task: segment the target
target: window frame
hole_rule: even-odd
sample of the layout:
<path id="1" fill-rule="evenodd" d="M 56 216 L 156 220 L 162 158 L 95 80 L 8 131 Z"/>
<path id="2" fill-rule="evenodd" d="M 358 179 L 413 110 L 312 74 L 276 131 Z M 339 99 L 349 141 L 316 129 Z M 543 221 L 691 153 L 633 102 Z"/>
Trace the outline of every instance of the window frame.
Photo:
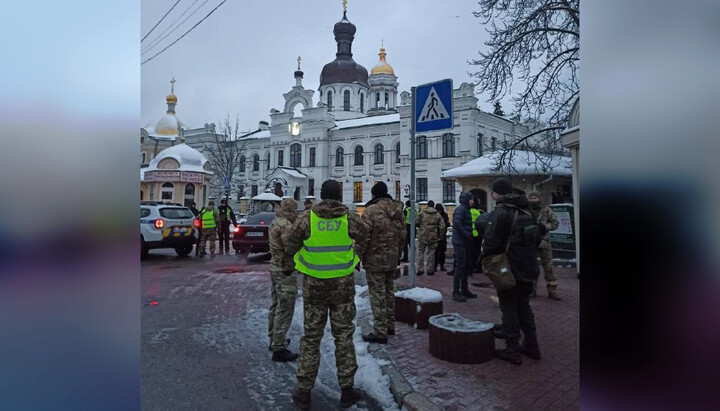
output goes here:
<path id="1" fill-rule="evenodd" d="M 419 136 L 416 141 L 416 159 L 427 159 L 428 157 L 428 152 L 427 136 L 422 135 L 424 136 Z"/>
<path id="2" fill-rule="evenodd" d="M 376 165 L 380 165 L 384 164 L 384 147 L 382 143 L 377 143 L 374 148 L 374 164 Z"/>
<path id="3" fill-rule="evenodd" d="M 316 147 L 310 147 L 309 150 L 309 160 L 308 167 L 315 167 L 316 165 Z"/>
<path id="4" fill-rule="evenodd" d="M 290 145 L 290 164 L 289 162 L 290 167 L 301 167 L 302 155 L 302 146 L 298 143 L 294 143 Z"/>
<path id="5" fill-rule="evenodd" d="M 455 157 L 455 139 L 453 133 L 445 133 L 442 137 L 442 142 L 443 156 L 444 158 Z"/>
<path id="6" fill-rule="evenodd" d="M 353 201 L 354 203 L 358 203 L 362 202 L 363 189 L 363 185 L 362 181 L 355 181 L 353 185 Z"/>
<path id="7" fill-rule="evenodd" d="M 364 148 L 360 145 L 359 145 L 354 148 L 354 160 L 353 165 L 356 166 L 363 166 L 364 164 Z"/>
<path id="8" fill-rule="evenodd" d="M 338 167 L 343 167 L 344 165 L 344 148 L 341 146 L 336 148 L 335 155 L 336 156 L 335 161 L 335 166 Z"/>
<path id="9" fill-rule="evenodd" d="M 443 180 L 443 203 L 455 203 L 455 181 L 451 180 Z"/>
<path id="10" fill-rule="evenodd" d="M 416 196 L 416 201 L 427 201 L 428 197 L 428 182 L 426 177 L 417 177 L 416 180 L 416 185 L 417 189 Z"/>

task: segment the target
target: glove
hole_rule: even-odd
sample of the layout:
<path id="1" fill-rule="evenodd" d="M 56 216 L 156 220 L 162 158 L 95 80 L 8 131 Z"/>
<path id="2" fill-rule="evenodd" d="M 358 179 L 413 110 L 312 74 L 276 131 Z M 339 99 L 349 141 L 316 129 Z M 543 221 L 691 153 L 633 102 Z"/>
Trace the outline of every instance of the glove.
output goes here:
<path id="1" fill-rule="evenodd" d="M 548 233 L 547 228 L 544 224 L 540 223 L 538 224 L 541 237 L 542 236 L 544 236 Z"/>

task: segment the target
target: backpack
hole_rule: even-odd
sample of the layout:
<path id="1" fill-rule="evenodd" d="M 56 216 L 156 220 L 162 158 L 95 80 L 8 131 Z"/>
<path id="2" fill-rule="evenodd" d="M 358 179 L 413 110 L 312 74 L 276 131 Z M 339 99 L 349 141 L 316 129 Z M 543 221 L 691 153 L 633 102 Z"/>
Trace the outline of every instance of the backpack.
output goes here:
<path id="1" fill-rule="evenodd" d="M 505 204 L 509 207 L 516 210 L 517 212 L 513 233 L 511 233 L 511 243 L 513 246 L 528 247 L 538 247 L 542 240 L 542 236 L 540 232 L 540 228 L 537 221 L 537 216 L 530 210 L 525 209 L 509 204 Z"/>

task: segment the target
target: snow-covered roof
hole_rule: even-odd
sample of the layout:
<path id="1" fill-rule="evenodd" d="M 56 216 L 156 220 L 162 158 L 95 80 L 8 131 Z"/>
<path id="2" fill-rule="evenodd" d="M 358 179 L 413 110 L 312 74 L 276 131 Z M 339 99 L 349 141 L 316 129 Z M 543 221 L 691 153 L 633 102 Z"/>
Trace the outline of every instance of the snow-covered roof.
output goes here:
<path id="1" fill-rule="evenodd" d="M 335 126 L 330 130 L 335 130 L 372 125 L 385 124 L 392 123 L 400 121 L 400 117 L 399 113 L 394 113 L 385 115 L 371 116 L 353 119 L 344 120 L 340 120 L 335 122 Z"/>
<path id="2" fill-rule="evenodd" d="M 409 289 L 395 292 L 395 296 L 416 301 L 421 303 L 434 302 L 442 302 L 443 300 L 442 294 L 438 291 L 426 288 L 420 287 L 415 287 Z"/>
<path id="3" fill-rule="evenodd" d="M 155 139 L 160 140 L 172 141 L 177 140 L 178 137 L 177 134 L 173 135 L 160 135 L 156 132 L 154 127 L 144 127 L 145 131 L 147 132 L 149 136 Z"/>
<path id="4" fill-rule="evenodd" d="M 157 165 L 166 158 L 174 158 L 180 165 L 178 169 L 166 170 L 168 169 L 160 169 L 163 171 L 187 171 L 204 173 L 209 174 L 213 174 L 213 173 L 204 169 L 204 166 L 208 161 L 204 155 L 197 150 L 183 143 L 169 147 L 161 151 L 149 164 L 147 168 L 140 170 L 143 176 L 145 171 L 158 171 Z"/>
<path id="5" fill-rule="evenodd" d="M 558 176 L 572 176 L 571 157 L 555 155 L 551 158 L 539 161 L 535 153 L 530 151 L 517 150 L 513 153 L 512 160 L 512 166 L 514 173 L 525 175 L 543 175 L 552 173 Z M 485 155 L 470 161 L 458 167 L 446 171 L 442 173 L 441 178 L 456 178 L 480 176 L 490 176 L 503 174 L 507 174 L 506 167 L 499 171 L 493 171 L 496 165 L 497 159 L 501 155 L 501 151 L 496 151 L 490 154 Z M 542 164 L 549 162 L 547 171 L 543 172 L 541 170 Z"/>
<path id="6" fill-rule="evenodd" d="M 279 167 L 277 167 L 292 177 L 299 178 L 306 178 L 308 177 L 297 170 L 293 168 Z"/>
<path id="7" fill-rule="evenodd" d="M 259 131 L 238 139 L 239 140 L 249 140 L 254 139 L 269 138 L 271 134 L 269 129 L 265 129 L 267 130 L 263 130 Z"/>
<path id="8" fill-rule="evenodd" d="M 265 192 L 252 197 L 252 200 L 256 201 L 260 200 L 265 201 L 275 201 L 279 202 L 283 199 L 282 198 L 270 192 Z"/>

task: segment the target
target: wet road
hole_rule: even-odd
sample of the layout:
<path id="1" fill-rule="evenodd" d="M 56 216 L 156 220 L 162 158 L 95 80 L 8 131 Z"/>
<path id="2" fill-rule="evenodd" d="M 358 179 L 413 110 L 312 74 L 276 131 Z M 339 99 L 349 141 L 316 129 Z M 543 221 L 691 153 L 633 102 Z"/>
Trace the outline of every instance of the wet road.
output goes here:
<path id="1" fill-rule="evenodd" d="M 268 350 L 267 325 L 269 294 L 268 254 L 254 254 L 245 262 L 234 254 L 212 258 L 177 257 L 172 250 L 153 250 L 147 259 L 142 261 L 141 278 L 141 403 L 144 410 L 295 410 L 289 393 L 295 382 L 296 363 L 273 363 Z M 312 397 L 314 410 L 334 410 L 339 408 L 340 394 L 335 375 L 333 338 L 326 334 L 321 347 L 322 357 L 320 371 Z M 302 305 L 299 299 L 289 334 L 291 351 L 298 352 L 298 339 L 302 334 Z M 383 409 L 379 402 L 367 396 L 352 409 Z"/>

